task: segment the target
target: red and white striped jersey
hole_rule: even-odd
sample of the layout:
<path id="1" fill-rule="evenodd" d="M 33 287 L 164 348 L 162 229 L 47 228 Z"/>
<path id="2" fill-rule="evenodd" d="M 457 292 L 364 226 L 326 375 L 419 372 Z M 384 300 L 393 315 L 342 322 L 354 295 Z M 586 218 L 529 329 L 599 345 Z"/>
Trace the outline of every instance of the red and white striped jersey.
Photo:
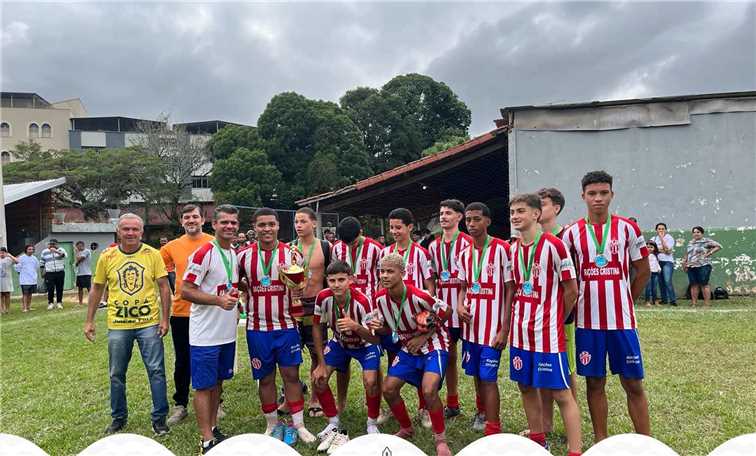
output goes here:
<path id="1" fill-rule="evenodd" d="M 405 265 L 404 282 L 415 286 L 420 289 L 425 289 L 424 281 L 432 279 L 433 269 L 431 258 L 428 250 L 413 241 L 409 247 L 409 253 Z M 404 257 L 407 249 L 399 249 L 396 243 L 383 248 L 381 254 L 381 258 L 390 253 L 395 252 Z"/>
<path id="2" fill-rule="evenodd" d="M 524 272 L 518 256 L 521 240 L 514 243 L 510 248 L 510 255 L 513 260 L 513 278 L 516 288 L 512 309 L 512 316 L 510 330 L 510 346 L 524 350 L 545 353 L 557 353 L 566 351 L 564 328 L 564 304 L 562 282 L 575 279 L 575 272 L 572 260 L 563 242 L 558 237 L 544 232 L 537 245 L 522 246 L 522 258 L 526 265 L 532 249 L 536 248 L 531 273 L 532 292 L 528 295 L 523 292 Z"/>
<path id="3" fill-rule="evenodd" d="M 257 243 L 239 253 L 238 258 L 240 277 L 246 277 L 248 282 L 247 303 L 247 330 L 268 331 L 297 328 L 295 320 L 292 316 L 292 302 L 290 293 L 285 284 L 280 280 L 279 269 L 287 265 L 296 264 L 302 265 L 303 260 L 301 255 L 295 248 L 291 248 L 286 244 L 279 241 L 276 258 L 272 261 L 270 272 L 270 283 L 267 287 L 260 282 L 264 275 L 259 255 Z M 263 250 L 262 262 L 267 265 L 271 258 L 272 252 Z"/>
<path id="4" fill-rule="evenodd" d="M 358 335 L 351 332 L 345 333 L 340 333 L 337 328 L 336 322 L 344 313 L 357 323 L 362 324 L 364 317 L 373 310 L 372 309 L 369 299 L 353 285 L 350 291 L 351 296 L 349 304 L 343 310 L 335 304 L 333 292 L 328 288 L 321 291 L 316 298 L 313 323 L 317 325 L 322 323 L 328 325 L 332 330 L 334 335 L 334 339 L 340 343 L 344 348 L 359 348 L 371 345 L 370 343 L 365 341 Z"/>
<path id="5" fill-rule="evenodd" d="M 457 310 L 458 296 L 462 281 L 458 275 L 458 258 L 464 250 L 469 248 L 472 240 L 468 234 L 460 232 L 451 251 L 451 242 L 442 242 L 442 236 L 432 241 L 428 249 L 431 256 L 434 271 L 436 271 L 437 279 L 436 283 L 437 289 L 437 296 L 447 304 L 452 309 L 452 314 L 449 320 L 449 328 L 459 328 L 460 324 Z M 449 276 L 447 281 L 442 280 L 443 269 L 442 250 L 446 259 Z"/>
<path id="6" fill-rule="evenodd" d="M 411 339 L 419 334 L 415 316 L 424 310 L 434 313 L 433 309 L 436 299 L 425 291 L 410 284 L 406 284 L 406 298 L 404 304 L 396 301 L 391 298 L 387 289 L 383 288 L 375 296 L 373 300 L 373 307 L 379 309 L 383 317 L 386 326 L 395 329 L 399 336 L 403 351 L 407 352 L 406 343 Z M 449 340 L 447 325 L 442 323 L 436 327 L 434 333 L 428 340 L 421 350 L 424 355 L 435 350 L 448 350 Z M 438 301 L 442 307 L 435 311 L 440 318 L 445 319 L 449 311 L 442 302 Z"/>
<path id="7" fill-rule="evenodd" d="M 345 243 L 341 241 L 337 241 L 332 248 L 332 258 L 345 262 L 351 266 L 354 272 L 354 286 L 363 293 L 368 296 L 373 296 L 379 287 L 379 274 L 378 263 L 381 256 L 382 245 L 376 241 L 368 237 L 364 237 L 363 245 L 361 253 L 359 247 L 352 249 Z M 356 258 L 359 251 L 360 259 Z"/>
<path id="8" fill-rule="evenodd" d="M 639 260 L 648 256 L 648 251 L 643 237 L 637 225 L 629 219 L 612 214 L 609 238 L 604 247 L 604 257 L 609 261 L 605 267 L 598 267 L 595 262 L 597 254 L 597 249 L 587 229 L 593 229 L 598 243 L 601 244 L 604 225 L 587 225 L 583 218 L 569 226 L 561 238 L 574 257 L 578 280 L 577 327 L 586 329 L 619 330 L 636 328 L 633 301 L 630 284 L 630 262 Z"/>
<path id="9" fill-rule="evenodd" d="M 506 241 L 492 237 L 486 253 L 481 252 L 482 249 L 476 249 L 477 253 L 473 255 L 474 244 L 471 242 L 467 249 L 463 250 L 458 260 L 459 278 L 466 284 L 465 304 L 472 316 L 470 323 L 461 323 L 461 336 L 464 340 L 478 344 L 492 346 L 497 333 L 501 330 L 504 317 L 503 313 L 505 304 L 505 283 L 511 281 L 511 261 L 509 257 L 510 244 Z M 474 258 L 480 259 L 479 255 L 485 255 L 481 263 L 480 275 L 477 281 L 481 286 L 478 292 L 473 291 L 474 279 Z"/>

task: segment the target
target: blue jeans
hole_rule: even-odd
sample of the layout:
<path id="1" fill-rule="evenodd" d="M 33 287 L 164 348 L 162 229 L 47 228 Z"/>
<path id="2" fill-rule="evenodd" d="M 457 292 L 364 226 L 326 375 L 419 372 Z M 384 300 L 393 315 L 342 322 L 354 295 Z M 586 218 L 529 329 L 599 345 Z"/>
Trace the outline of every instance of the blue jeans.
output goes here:
<path id="1" fill-rule="evenodd" d="M 137 343 L 148 375 L 153 405 L 151 416 L 153 422 L 166 416 L 168 412 L 168 406 L 163 343 L 158 331 L 158 324 L 144 328 L 120 330 L 109 330 L 108 337 L 111 413 L 113 419 L 127 419 L 128 411 L 126 395 L 126 374 L 133 350 L 134 339 Z"/>
<path id="2" fill-rule="evenodd" d="M 657 297 L 656 291 L 661 279 L 661 272 L 652 272 L 650 277 L 646 285 L 644 297 L 645 297 L 645 301 L 656 301 Z"/>
<path id="3" fill-rule="evenodd" d="M 660 289 L 661 299 L 662 303 L 676 303 L 676 297 L 672 281 L 672 279 L 674 268 L 674 262 L 664 261 L 659 262 L 661 268 Z"/>

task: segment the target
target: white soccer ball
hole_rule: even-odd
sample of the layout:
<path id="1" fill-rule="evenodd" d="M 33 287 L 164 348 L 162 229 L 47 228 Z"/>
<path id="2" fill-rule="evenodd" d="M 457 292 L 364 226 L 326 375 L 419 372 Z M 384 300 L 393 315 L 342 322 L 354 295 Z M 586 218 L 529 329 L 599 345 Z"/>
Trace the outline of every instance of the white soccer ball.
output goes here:
<path id="1" fill-rule="evenodd" d="M 550 456 L 550 453 L 537 443 L 527 438 L 518 435 L 505 433 L 500 433 L 481 438 L 474 441 L 457 454 L 457 456 Z"/>
<path id="2" fill-rule="evenodd" d="M 122 434 L 116 434 L 105 437 L 92 444 L 82 451 L 78 456 L 174 456 L 174 454 L 158 442 L 147 437 L 134 434 L 124 433 Z"/>
<path id="3" fill-rule="evenodd" d="M 710 456 L 742 456 L 746 455 L 751 456 L 756 455 L 756 433 L 750 433 L 752 434 L 747 434 L 731 439 L 719 446 L 708 455 Z"/>
<path id="4" fill-rule="evenodd" d="M 21 437 L 9 434 L 0 433 L 0 455 L 29 456 L 49 456 L 46 452 L 33 443 Z"/>
<path id="5" fill-rule="evenodd" d="M 680 456 L 675 451 L 660 441 L 648 436 L 639 434 L 620 434 L 608 438 L 594 445 L 584 453 L 584 456 L 602 456 L 606 455 L 619 456 Z"/>
<path id="6" fill-rule="evenodd" d="M 301 456 L 296 450 L 281 441 L 262 434 L 254 434 L 250 433 L 235 436 L 228 438 L 212 449 L 211 454 L 217 456 L 263 455 L 272 456 Z"/>
<path id="7" fill-rule="evenodd" d="M 350 441 L 336 450 L 332 456 L 427 456 L 424 452 L 408 441 L 398 437 L 388 434 L 368 434 L 356 438 Z"/>

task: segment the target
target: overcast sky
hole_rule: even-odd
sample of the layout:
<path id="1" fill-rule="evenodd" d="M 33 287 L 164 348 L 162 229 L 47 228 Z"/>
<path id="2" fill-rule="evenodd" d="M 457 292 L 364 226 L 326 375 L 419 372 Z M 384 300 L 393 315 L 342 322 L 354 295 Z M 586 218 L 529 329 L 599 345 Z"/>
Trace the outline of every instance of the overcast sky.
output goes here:
<path id="1" fill-rule="evenodd" d="M 2 2 L 2 91 L 37 92 L 49 101 L 80 97 L 91 116 L 119 115 L 149 118 L 169 112 L 173 121 L 227 120 L 254 125 L 269 99 L 278 92 L 293 90 L 309 97 L 336 101 L 346 90 L 359 86 L 378 87 L 399 73 L 420 72 L 447 83 L 472 110 L 471 134 L 488 131 L 504 106 L 632 98 L 756 89 L 756 12 L 755 3 L 378 3 L 306 4 L 261 3 L 251 4 L 221 3 L 94 3 L 17 4 Z"/>

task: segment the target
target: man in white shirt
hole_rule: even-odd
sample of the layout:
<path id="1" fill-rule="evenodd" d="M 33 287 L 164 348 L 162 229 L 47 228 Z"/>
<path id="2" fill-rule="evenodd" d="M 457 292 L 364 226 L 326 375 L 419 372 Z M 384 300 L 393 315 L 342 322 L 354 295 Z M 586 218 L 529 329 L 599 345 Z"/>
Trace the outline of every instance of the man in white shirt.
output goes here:
<path id="1" fill-rule="evenodd" d="M 91 277 L 92 273 L 91 266 L 91 251 L 85 248 L 85 245 L 83 241 L 77 241 L 75 245 L 76 249 L 75 255 L 76 279 L 76 285 L 78 289 L 78 306 L 84 305 L 83 304 L 84 289 L 86 289 L 88 294 L 91 288 Z"/>
<path id="2" fill-rule="evenodd" d="M 48 296 L 48 311 L 56 308 L 63 309 L 62 300 L 65 277 L 65 261 L 67 254 L 64 249 L 59 248 L 57 239 L 51 238 L 48 243 L 48 248 L 44 249 L 40 256 L 41 263 L 40 267 L 43 268 L 43 274 Z M 55 296 L 55 304 L 52 302 Z"/>

